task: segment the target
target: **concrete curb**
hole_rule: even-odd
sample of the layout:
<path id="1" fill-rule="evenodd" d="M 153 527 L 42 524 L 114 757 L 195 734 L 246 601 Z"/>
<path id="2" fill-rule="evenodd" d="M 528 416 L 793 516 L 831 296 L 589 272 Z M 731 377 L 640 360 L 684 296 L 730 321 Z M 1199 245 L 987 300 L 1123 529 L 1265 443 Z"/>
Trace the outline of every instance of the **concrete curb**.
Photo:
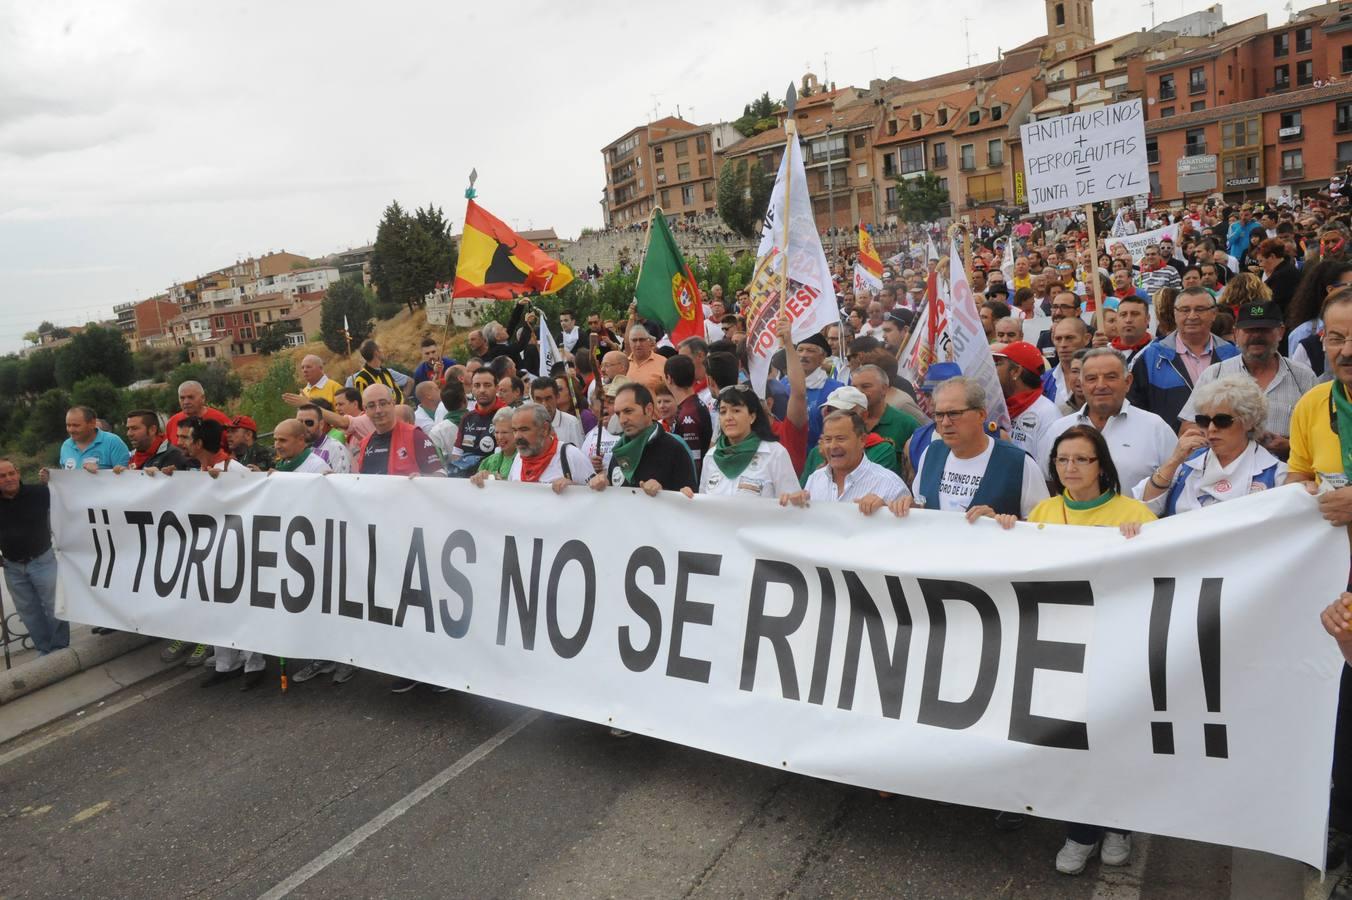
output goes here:
<path id="1" fill-rule="evenodd" d="M 96 640 L 81 647 L 72 646 L 49 654 L 0 674 L 0 706 L 74 675 L 136 650 L 159 639 L 143 634 L 119 632 L 101 636 Z"/>

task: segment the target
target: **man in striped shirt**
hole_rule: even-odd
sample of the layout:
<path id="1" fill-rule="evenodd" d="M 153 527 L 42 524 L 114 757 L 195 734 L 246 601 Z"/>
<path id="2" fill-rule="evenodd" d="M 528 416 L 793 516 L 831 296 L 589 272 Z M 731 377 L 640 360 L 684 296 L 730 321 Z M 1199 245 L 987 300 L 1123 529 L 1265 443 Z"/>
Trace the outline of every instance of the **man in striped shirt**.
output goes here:
<path id="1" fill-rule="evenodd" d="M 895 499 L 910 495 L 910 491 L 896 473 L 868 459 L 865 454 L 865 439 L 869 432 L 867 424 L 857 412 L 835 411 L 825 417 L 818 447 L 827 463 L 809 476 L 803 491 L 780 495 L 781 506 L 807 506 L 811 502 L 855 502 L 865 514 L 870 514 Z"/>
<path id="2" fill-rule="evenodd" d="M 1152 244 L 1147 246 L 1140 267 L 1141 274 L 1137 281 L 1137 286 L 1152 299 L 1161 288 L 1168 287 L 1178 290 L 1182 289 L 1181 277 L 1176 269 L 1166 263 L 1161 256 L 1159 245 Z"/>

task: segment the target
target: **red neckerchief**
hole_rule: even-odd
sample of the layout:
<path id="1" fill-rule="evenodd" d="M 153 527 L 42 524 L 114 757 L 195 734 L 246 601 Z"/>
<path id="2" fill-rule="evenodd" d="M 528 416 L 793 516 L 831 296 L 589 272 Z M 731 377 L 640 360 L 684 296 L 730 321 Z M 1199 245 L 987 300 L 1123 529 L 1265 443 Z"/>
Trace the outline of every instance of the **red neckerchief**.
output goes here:
<path id="1" fill-rule="evenodd" d="M 545 470 L 553 459 L 558 450 L 559 443 L 557 435 L 552 435 L 550 443 L 545 447 L 541 453 L 535 456 L 529 456 L 521 455 L 521 482 L 538 483 Z"/>
<path id="2" fill-rule="evenodd" d="M 473 410 L 478 415 L 491 417 L 497 411 L 505 406 L 504 402 L 499 398 L 495 398 L 492 404 L 486 409 L 481 406 L 476 400 Z"/>
<path id="3" fill-rule="evenodd" d="M 1043 396 L 1043 390 L 1040 386 L 1019 392 L 1006 399 L 1006 405 L 1011 419 L 1018 417 L 1036 402 L 1039 397 Z"/>
<path id="4" fill-rule="evenodd" d="M 869 432 L 864 439 L 864 443 L 865 449 L 867 449 L 885 442 L 892 443 L 889 439 L 883 437 L 873 432 Z"/>
<path id="5" fill-rule="evenodd" d="M 708 380 L 705 378 L 694 383 L 691 388 L 692 393 L 696 395 L 708 387 Z"/>
<path id="6" fill-rule="evenodd" d="M 1111 342 L 1112 348 L 1121 352 L 1134 352 L 1141 349 L 1151 342 L 1149 335 L 1144 335 L 1138 343 L 1132 346 L 1128 346 L 1123 343 L 1120 338 L 1114 338 Z"/>
<path id="7" fill-rule="evenodd" d="M 130 468 L 139 470 L 143 468 L 144 464 L 156 454 L 165 443 L 165 439 L 161 438 L 157 443 L 147 450 L 143 452 L 139 450 L 132 454 L 130 461 Z"/>

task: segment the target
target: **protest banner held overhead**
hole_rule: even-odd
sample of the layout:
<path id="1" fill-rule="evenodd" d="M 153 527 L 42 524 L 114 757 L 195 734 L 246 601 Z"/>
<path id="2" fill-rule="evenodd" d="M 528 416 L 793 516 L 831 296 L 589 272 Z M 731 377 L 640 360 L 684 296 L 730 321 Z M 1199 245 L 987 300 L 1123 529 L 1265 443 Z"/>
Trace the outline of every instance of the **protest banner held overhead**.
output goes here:
<path id="1" fill-rule="evenodd" d="M 1142 194 L 1149 191 L 1149 174 L 1144 131 L 1145 118 L 1141 101 L 1137 99 L 1104 107 L 1026 123 L 1020 127 L 1029 212 L 1039 213 Z"/>
<path id="2" fill-rule="evenodd" d="M 1101 528 L 970 525 L 959 516 L 922 510 L 898 520 L 885 510 L 866 518 L 850 503 L 798 509 L 728 498 L 571 489 L 562 496 L 528 485 L 495 483 L 482 490 L 461 481 L 239 472 L 204 478 L 55 472 L 52 517 L 65 613 L 80 621 L 295 658 L 332 659 L 658 737 L 784 770 L 936 800 L 1217 842 L 1282 854 L 1317 865 L 1323 856 L 1332 718 L 1342 662 L 1315 615 L 1346 579 L 1346 538 L 1314 514 L 1315 499 L 1297 487 L 1283 488 L 1152 524 L 1135 540 Z M 1233 554 L 1258 539 L 1266 554 Z"/>

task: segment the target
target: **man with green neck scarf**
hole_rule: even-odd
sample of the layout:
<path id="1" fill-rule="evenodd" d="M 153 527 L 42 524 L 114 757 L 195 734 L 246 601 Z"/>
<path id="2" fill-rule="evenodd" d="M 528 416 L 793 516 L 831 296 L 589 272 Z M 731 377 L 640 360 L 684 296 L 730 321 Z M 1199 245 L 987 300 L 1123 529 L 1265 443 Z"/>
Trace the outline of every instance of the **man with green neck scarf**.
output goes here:
<path id="1" fill-rule="evenodd" d="M 305 426 L 296 419 L 282 419 L 274 428 L 273 437 L 273 449 L 275 457 L 274 471 L 286 473 L 293 472 L 305 472 L 328 474 L 333 471 L 324 458 L 314 452 L 310 444 Z"/>
<path id="2" fill-rule="evenodd" d="M 650 496 L 656 496 L 661 490 L 679 491 L 683 488 L 695 489 L 697 485 L 693 460 L 689 451 L 682 441 L 663 430 L 657 420 L 652 393 L 641 382 L 631 382 L 620 388 L 614 399 L 614 412 L 619 420 L 623 436 L 612 450 L 609 471 L 594 476 L 588 485 L 599 492 L 611 485 L 637 487 Z"/>
<path id="3" fill-rule="evenodd" d="M 1318 497 L 1320 513 L 1333 527 L 1345 527 L 1352 524 L 1352 394 L 1352 289 L 1332 292 L 1325 302 L 1323 343 L 1332 380 L 1312 387 L 1295 405 L 1290 422 L 1290 458 L 1286 483 L 1305 482 Z M 1327 865 L 1338 867 L 1352 844 L 1352 668 L 1343 666 L 1334 740 L 1332 782 L 1328 823 L 1330 828 Z"/>

